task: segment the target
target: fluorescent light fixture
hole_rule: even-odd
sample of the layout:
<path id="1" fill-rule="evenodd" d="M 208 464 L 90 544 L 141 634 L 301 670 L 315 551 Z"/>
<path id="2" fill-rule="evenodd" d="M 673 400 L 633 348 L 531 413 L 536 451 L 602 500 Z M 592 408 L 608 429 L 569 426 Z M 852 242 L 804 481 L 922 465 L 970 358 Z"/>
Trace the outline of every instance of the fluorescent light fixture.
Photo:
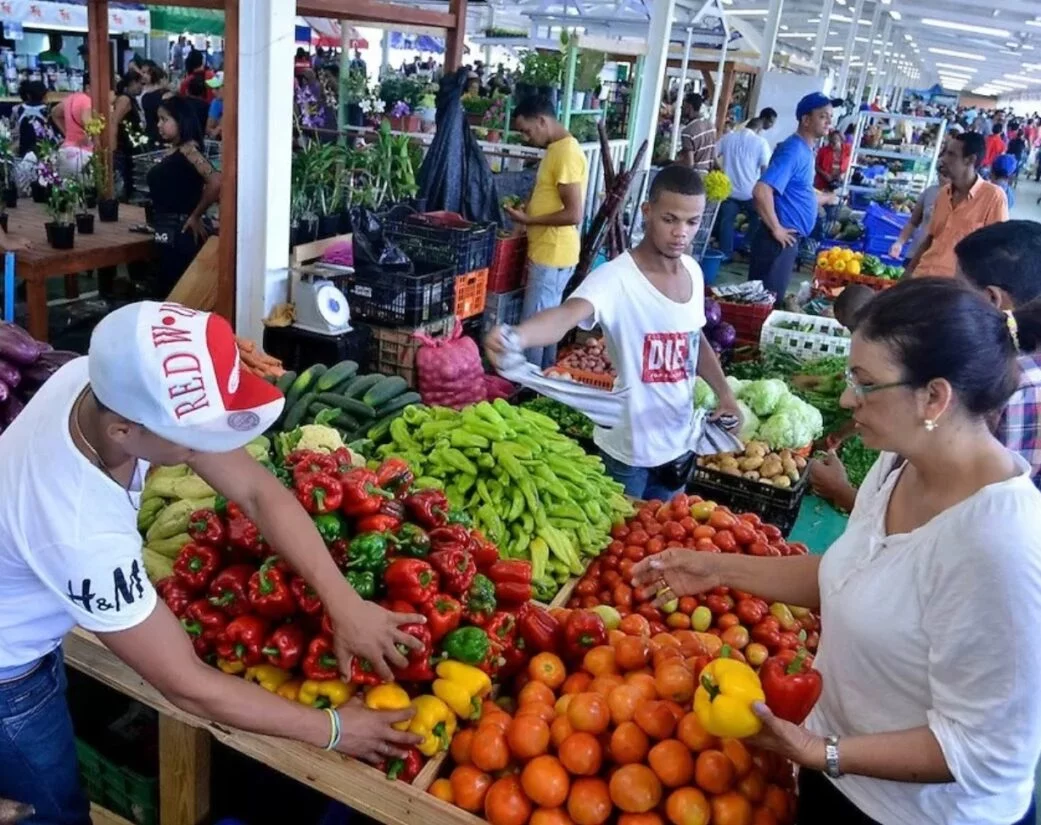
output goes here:
<path id="1" fill-rule="evenodd" d="M 1002 78 L 1009 80 L 1020 82 L 1033 83 L 1041 83 L 1041 77 L 1030 77 L 1022 75 L 1012 74 L 1005 74 Z"/>
<path id="2" fill-rule="evenodd" d="M 785 24 L 781 24 L 779 27 L 781 31 L 788 31 L 790 27 L 789 26 Z"/>
<path id="3" fill-rule="evenodd" d="M 823 52 L 845 52 L 845 47 L 841 46 L 827 46 L 823 48 Z"/>
<path id="4" fill-rule="evenodd" d="M 778 34 L 778 38 L 803 39 L 815 39 L 815 33 L 793 33 L 783 32 Z"/>
<path id="5" fill-rule="evenodd" d="M 1025 21 L 1026 25 L 1031 26 L 1037 27 L 1041 27 L 1041 19 L 1036 19 L 1030 20 Z"/>
<path id="6" fill-rule="evenodd" d="M 931 53 L 946 56 L 971 60 L 979 62 L 985 62 L 987 58 L 982 55 L 978 54 L 940 48 L 931 47 L 927 50 Z"/>
<path id="7" fill-rule="evenodd" d="M 737 9 L 735 10 L 726 10 L 726 14 L 729 16 L 739 16 L 754 17 L 759 16 L 764 17 L 768 15 L 769 11 L 768 9 Z"/>
<path id="8" fill-rule="evenodd" d="M 948 30 L 961 31 L 989 36 L 1009 38 L 1011 36 L 1011 32 L 1005 29 L 981 26 L 934 18 L 922 18 L 920 22 L 924 25 Z"/>
<path id="9" fill-rule="evenodd" d="M 905 40 L 909 42 L 913 41 L 913 37 L 910 33 L 905 33 L 904 36 Z"/>
<path id="10" fill-rule="evenodd" d="M 978 68 L 944 62 L 936 61 L 933 66 L 940 68 L 944 68 L 954 70 L 955 73 L 976 73 L 980 70 Z"/>
<path id="11" fill-rule="evenodd" d="M 890 10 L 889 12 L 891 19 L 899 21 L 902 19 L 902 13 L 896 10 Z"/>
<path id="12" fill-rule="evenodd" d="M 1021 48 L 1021 50 L 1027 51 L 1034 50 L 1034 46 L 1033 46 L 1029 44 L 1022 44 L 1020 48 Z"/>

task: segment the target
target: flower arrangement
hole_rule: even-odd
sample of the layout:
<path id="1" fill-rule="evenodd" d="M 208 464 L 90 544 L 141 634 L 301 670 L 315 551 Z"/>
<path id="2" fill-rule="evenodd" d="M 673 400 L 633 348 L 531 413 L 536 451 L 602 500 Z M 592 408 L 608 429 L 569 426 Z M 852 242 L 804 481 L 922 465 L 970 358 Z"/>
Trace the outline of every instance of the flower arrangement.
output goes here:
<path id="1" fill-rule="evenodd" d="M 727 199 L 730 195 L 732 188 L 730 180 L 725 173 L 719 170 L 713 170 L 706 175 L 704 182 L 707 200 L 715 202 L 721 202 Z"/>
<path id="2" fill-rule="evenodd" d="M 49 183 L 45 184 L 50 187 L 46 210 L 56 225 L 68 225 L 74 223 L 74 214 L 80 199 L 79 186 L 75 180 L 61 178 L 57 173 L 51 173 L 48 178 Z"/>
<path id="3" fill-rule="evenodd" d="M 325 107 L 311 86 L 301 84 L 296 87 L 294 94 L 294 117 L 298 129 L 314 129 L 321 128 L 324 122 Z"/>
<path id="4" fill-rule="evenodd" d="M 408 117 L 411 113 L 411 108 L 408 103 L 402 100 L 398 100 L 391 108 L 390 115 L 393 118 L 401 118 Z"/>
<path id="5" fill-rule="evenodd" d="M 125 120 L 125 127 L 127 136 L 132 149 L 137 150 L 143 149 L 147 147 L 149 143 L 149 139 L 138 123 L 134 122 L 130 117 Z"/>
<path id="6" fill-rule="evenodd" d="M 366 99 L 368 93 L 367 86 L 367 77 L 365 71 L 357 68 L 350 70 L 343 75 L 340 81 L 340 92 L 347 104 L 359 104 Z"/>
<path id="7" fill-rule="evenodd" d="M 501 131 L 505 129 L 506 125 L 505 121 L 506 113 L 506 97 L 499 95 L 494 95 L 490 104 L 483 114 L 481 123 L 484 128 L 490 130 Z"/>
<path id="8" fill-rule="evenodd" d="M 103 140 L 103 136 L 106 125 L 106 119 L 100 115 L 94 115 L 84 123 L 84 131 L 91 139 L 94 145 L 94 149 L 89 163 L 93 178 L 94 186 L 99 198 L 112 199 L 113 195 L 109 165 L 110 158 Z"/>

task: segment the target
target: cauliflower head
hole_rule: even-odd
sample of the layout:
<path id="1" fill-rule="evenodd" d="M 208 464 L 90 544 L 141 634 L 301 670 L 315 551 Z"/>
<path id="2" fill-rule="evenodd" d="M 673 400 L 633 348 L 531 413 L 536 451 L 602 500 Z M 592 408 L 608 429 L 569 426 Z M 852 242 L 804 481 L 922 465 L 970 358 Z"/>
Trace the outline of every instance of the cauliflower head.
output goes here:
<path id="1" fill-rule="evenodd" d="M 339 433 L 336 429 L 326 426 L 314 424 L 300 426 L 300 438 L 296 445 L 297 450 L 311 450 L 330 453 L 345 446 Z"/>

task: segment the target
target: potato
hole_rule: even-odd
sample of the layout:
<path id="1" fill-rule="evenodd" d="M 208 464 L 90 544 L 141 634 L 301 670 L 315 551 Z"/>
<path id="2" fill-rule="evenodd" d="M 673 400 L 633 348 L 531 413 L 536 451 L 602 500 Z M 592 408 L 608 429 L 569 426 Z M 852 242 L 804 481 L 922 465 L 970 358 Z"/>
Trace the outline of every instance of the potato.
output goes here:
<path id="1" fill-rule="evenodd" d="M 746 446 L 745 455 L 749 457 L 758 457 L 762 458 L 766 456 L 768 452 L 766 446 L 760 442 L 748 442 L 750 443 Z"/>
<path id="2" fill-rule="evenodd" d="M 720 468 L 720 471 L 725 474 L 735 476 L 740 476 L 741 472 L 737 466 L 727 466 Z"/>
<path id="3" fill-rule="evenodd" d="M 783 474 L 783 469 L 780 462 L 775 459 L 768 459 L 760 466 L 759 471 L 761 476 L 767 478 L 771 478 Z"/>
<path id="4" fill-rule="evenodd" d="M 739 463 L 742 470 L 749 471 L 757 470 L 764 464 L 764 459 L 760 457 L 756 457 L 743 458 Z"/>
<path id="5" fill-rule="evenodd" d="M 786 476 L 780 475 L 772 479 L 772 483 L 775 487 L 783 489 L 790 489 L 792 485 L 792 481 Z"/>
<path id="6" fill-rule="evenodd" d="M 789 455 L 789 457 L 782 458 L 781 462 L 784 472 L 789 475 L 795 473 L 798 477 L 798 469 L 793 459 Z"/>
<path id="7" fill-rule="evenodd" d="M 736 458 L 730 457 L 719 462 L 719 467 L 724 468 L 738 470 L 741 468 Z"/>
<path id="8" fill-rule="evenodd" d="M 802 455 L 797 455 L 793 458 L 797 469 L 800 470 L 804 469 L 807 465 L 807 461 Z"/>
<path id="9" fill-rule="evenodd" d="M 792 459 L 792 454 L 790 450 L 786 448 L 781 450 L 778 454 L 779 458 L 783 461 L 787 459 Z"/>
<path id="10" fill-rule="evenodd" d="M 747 471 L 742 474 L 743 478 L 753 481 L 759 481 L 760 477 L 759 473 L 753 470 Z"/>
<path id="11" fill-rule="evenodd" d="M 799 472 L 795 470 L 786 474 L 787 476 L 792 482 L 794 484 L 798 482 L 800 477 Z"/>

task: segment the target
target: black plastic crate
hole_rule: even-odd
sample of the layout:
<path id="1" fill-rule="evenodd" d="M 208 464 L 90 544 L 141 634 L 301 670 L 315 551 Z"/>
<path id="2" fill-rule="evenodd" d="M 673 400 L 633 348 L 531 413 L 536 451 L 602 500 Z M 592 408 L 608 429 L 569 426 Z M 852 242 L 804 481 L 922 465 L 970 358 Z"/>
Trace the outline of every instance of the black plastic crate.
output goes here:
<path id="1" fill-rule="evenodd" d="M 262 346 L 265 352 L 281 360 L 285 369 L 300 372 L 318 363 L 330 366 L 342 360 L 349 359 L 359 363 L 359 373 L 367 373 L 369 369 L 371 330 L 361 324 L 351 331 L 337 335 L 328 335 L 304 330 L 294 326 L 282 327 L 265 327 Z"/>
<path id="2" fill-rule="evenodd" d="M 480 223 L 470 222 L 453 213 L 436 212 L 412 215 L 402 219 L 388 218 L 384 224 L 385 236 L 399 246 L 415 263 L 440 268 L 445 267 L 450 268 L 453 275 L 460 275 L 490 267 L 494 253 L 497 227 L 494 223 Z"/>
<path id="3" fill-rule="evenodd" d="M 386 271 L 359 270 L 348 276 L 346 293 L 352 317 L 381 325 L 398 326 L 416 326 L 452 315 L 455 301 L 455 274 L 452 269 L 442 268 L 435 271 L 417 264 L 417 273 L 408 274 Z"/>
<path id="4" fill-rule="evenodd" d="M 803 471 L 798 482 L 790 489 L 779 488 L 759 482 L 697 466 L 686 491 L 727 506 L 736 513 L 749 512 L 757 514 L 767 523 L 773 524 L 787 537 L 797 521 L 803 498 L 808 488 L 808 472 Z"/>

